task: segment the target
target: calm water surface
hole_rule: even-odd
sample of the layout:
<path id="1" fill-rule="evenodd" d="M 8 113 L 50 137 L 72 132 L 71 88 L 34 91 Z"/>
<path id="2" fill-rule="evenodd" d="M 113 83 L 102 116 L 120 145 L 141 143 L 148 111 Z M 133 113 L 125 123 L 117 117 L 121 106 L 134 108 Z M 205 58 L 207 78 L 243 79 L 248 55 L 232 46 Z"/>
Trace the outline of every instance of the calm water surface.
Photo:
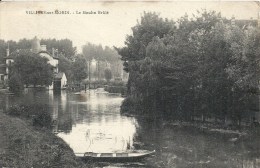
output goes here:
<path id="1" fill-rule="evenodd" d="M 118 95 L 108 94 L 103 91 L 103 89 L 99 89 L 85 92 L 75 93 L 71 93 L 64 91 L 54 94 L 53 91 L 42 91 L 30 90 L 26 91 L 24 95 L 19 97 L 13 96 L 8 96 L 2 100 L 2 105 L 5 108 L 13 104 L 48 104 L 53 118 L 56 122 L 53 131 L 66 142 L 68 143 L 75 153 L 83 153 L 88 151 L 95 152 L 107 152 L 124 151 L 128 149 L 152 150 L 156 149 L 156 155 L 148 158 L 139 163 L 102 163 L 97 165 L 97 167 L 163 167 L 167 168 L 178 167 L 212 167 L 216 168 L 227 167 L 256 168 L 260 167 L 259 151 L 260 149 L 260 139 L 258 135 L 252 138 L 252 142 L 247 139 L 243 140 L 233 141 L 234 138 L 241 138 L 236 135 L 228 135 L 212 133 L 207 133 L 197 129 L 185 127 L 165 127 L 163 122 L 145 119 L 124 116 L 120 114 L 120 108 L 123 98 Z"/>

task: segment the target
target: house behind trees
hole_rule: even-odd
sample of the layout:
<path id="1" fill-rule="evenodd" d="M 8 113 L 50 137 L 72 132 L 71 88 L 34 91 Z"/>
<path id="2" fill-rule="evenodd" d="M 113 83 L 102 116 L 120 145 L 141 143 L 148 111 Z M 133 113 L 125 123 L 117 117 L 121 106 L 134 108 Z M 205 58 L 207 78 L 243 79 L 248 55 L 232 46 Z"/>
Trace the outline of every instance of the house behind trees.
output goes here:
<path id="1" fill-rule="evenodd" d="M 67 82 L 66 74 L 62 72 L 59 72 L 58 66 L 59 62 L 59 58 L 55 56 L 56 51 L 55 51 L 54 47 L 52 50 L 52 54 L 49 53 L 46 48 L 46 45 L 42 45 L 40 44 L 40 40 L 36 37 L 34 37 L 33 41 L 32 39 L 31 49 L 19 49 L 11 53 L 10 54 L 9 45 L 8 48 L 6 50 L 6 57 L 4 57 L 5 63 L 0 65 L 0 77 L 2 85 L 4 83 L 5 85 L 10 78 L 10 69 L 14 61 L 14 57 L 16 53 L 19 57 L 19 53 L 23 52 L 23 50 L 28 50 L 33 53 L 39 55 L 39 56 L 47 59 L 49 64 L 53 67 L 53 70 L 54 76 L 52 84 L 49 87 L 48 85 L 48 89 L 62 89 L 66 88 Z"/>

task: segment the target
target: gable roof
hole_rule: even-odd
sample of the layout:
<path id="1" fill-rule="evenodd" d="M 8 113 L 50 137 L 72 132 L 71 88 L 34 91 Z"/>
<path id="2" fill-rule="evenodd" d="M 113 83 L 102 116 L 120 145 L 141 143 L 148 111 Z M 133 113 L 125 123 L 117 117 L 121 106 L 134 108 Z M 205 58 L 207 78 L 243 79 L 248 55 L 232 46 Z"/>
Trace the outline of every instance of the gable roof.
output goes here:
<path id="1" fill-rule="evenodd" d="M 41 51 L 37 54 L 42 55 L 40 54 L 46 55 L 50 55 L 48 56 L 54 59 L 60 59 L 57 57 L 53 56 L 47 51 Z"/>
<path id="2" fill-rule="evenodd" d="M 62 79 L 62 78 L 64 74 L 63 72 L 60 72 L 56 74 L 54 76 L 55 79 Z"/>
<path id="3" fill-rule="evenodd" d="M 30 49 L 18 49 L 10 53 L 10 55 L 6 57 L 3 58 L 5 59 L 14 59 L 17 55 L 25 53 L 31 53 L 36 54 Z M 39 54 L 39 56 L 47 58 L 49 60 L 55 59 L 58 60 L 58 59 L 57 57 L 53 57 L 49 52 L 45 51 L 41 51 L 37 53 L 38 56 Z"/>

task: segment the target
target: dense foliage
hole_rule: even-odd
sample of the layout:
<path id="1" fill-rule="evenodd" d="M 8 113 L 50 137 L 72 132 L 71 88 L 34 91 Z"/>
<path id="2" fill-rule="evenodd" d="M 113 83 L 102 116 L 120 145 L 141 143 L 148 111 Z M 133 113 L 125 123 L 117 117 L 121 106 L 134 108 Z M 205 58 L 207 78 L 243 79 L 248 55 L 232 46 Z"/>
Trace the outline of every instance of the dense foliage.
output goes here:
<path id="1" fill-rule="evenodd" d="M 76 53 L 76 47 L 74 47 L 72 41 L 68 39 L 63 39 L 59 40 L 55 39 L 41 39 L 39 43 L 46 45 L 48 54 L 49 53 L 60 59 L 59 60 L 58 68 L 60 72 L 64 72 L 66 75 L 69 83 L 77 83 L 82 80 L 89 76 L 99 81 L 105 78 L 104 71 L 106 68 L 110 68 L 114 77 L 121 77 L 121 70 L 123 66 L 120 57 L 117 52 L 113 49 L 109 47 L 103 47 L 99 45 L 88 43 L 82 47 L 83 56 Z M 19 50 L 28 50 L 32 48 L 32 39 L 24 39 L 17 41 L 11 41 L 13 40 L 5 41 L 0 39 L 0 64 L 4 62 L 4 57 L 6 57 L 6 49 L 9 47 L 11 54 L 15 53 Z M 94 68 L 90 62 L 94 60 L 97 62 Z M 3 67 L 0 72 L 4 70 Z"/>
<path id="2" fill-rule="evenodd" d="M 70 60 L 73 60 L 76 54 L 76 47 L 74 47 L 72 41 L 68 39 L 63 39 L 59 40 L 53 39 L 42 39 L 40 43 L 46 45 L 47 49 L 48 52 L 52 54 L 52 49 L 55 49 L 55 54 L 59 53 L 60 54 L 61 54 L 66 58 Z M 5 56 L 6 58 L 6 50 L 8 47 L 9 44 L 10 54 L 18 49 L 30 49 L 32 44 L 32 39 L 28 39 L 24 38 L 25 39 L 21 39 L 18 41 L 11 41 L 13 40 L 5 41 L 0 39 L 0 61 L 2 61 Z"/>
<path id="3" fill-rule="evenodd" d="M 180 120 L 193 120 L 197 119 L 206 120 L 232 121 L 236 124 L 240 124 L 242 119 L 250 119 L 254 110 L 258 110 L 257 103 L 258 80 L 260 77 L 259 66 L 260 40 L 259 29 L 248 26 L 246 31 L 235 25 L 231 26 L 230 21 L 213 12 L 201 11 L 190 20 L 187 15 L 179 19 L 176 23 L 159 17 L 157 13 L 144 13 L 140 21 L 132 28 L 133 34 L 128 36 L 125 41 L 126 47 L 116 49 L 124 61 L 124 69 L 129 72 L 128 91 L 128 96 L 123 104 L 122 109 L 129 109 L 124 106 L 128 106 L 132 112 L 165 117 Z"/>
<path id="4" fill-rule="evenodd" d="M 86 61 L 82 56 L 78 56 L 72 64 L 72 66 L 71 70 L 73 75 L 72 74 L 72 79 L 74 82 L 78 82 L 80 83 L 83 79 L 87 78 L 88 74 L 87 75 L 88 69 L 87 63 Z"/>
<path id="5" fill-rule="evenodd" d="M 51 85 L 53 77 L 53 73 L 52 66 L 49 64 L 47 59 L 37 55 L 29 51 L 25 50 L 22 50 L 12 54 L 15 58 L 14 57 L 14 62 L 11 66 L 11 75 L 9 76 L 18 75 L 21 80 L 22 84 L 27 85 L 34 85 L 32 86 L 41 85 Z"/>
<path id="6" fill-rule="evenodd" d="M 104 71 L 104 75 L 107 82 L 109 82 L 112 78 L 112 73 L 110 69 L 105 69 Z"/>
<path id="7" fill-rule="evenodd" d="M 53 39 L 41 39 L 41 44 L 42 44 L 46 45 L 47 49 L 47 50 L 51 55 L 54 54 L 54 56 L 59 58 L 59 63 L 58 67 L 60 72 L 64 72 L 65 73 L 70 83 L 73 79 L 72 78 L 72 66 L 73 62 L 76 58 L 76 47 L 74 47 L 72 41 L 68 39 L 63 39 L 59 40 Z M 0 64 L 5 62 L 3 58 L 6 57 L 6 50 L 9 46 L 10 52 L 10 53 L 14 53 L 18 50 L 24 49 L 28 50 L 32 48 L 32 40 L 30 39 L 25 39 L 25 38 L 16 42 L 16 41 L 9 40 L 11 41 L 5 41 L 0 39 Z M 54 48 L 54 52 L 53 54 L 53 50 Z"/>
<path id="8" fill-rule="evenodd" d="M 51 115 L 49 111 L 49 107 L 47 105 L 41 104 L 34 104 L 30 105 L 16 105 L 9 107 L 5 113 L 9 115 L 19 117 L 28 119 L 32 120 L 33 127 L 34 126 L 43 127 L 47 128 L 51 128 L 52 124 L 52 120 Z"/>
<path id="9" fill-rule="evenodd" d="M 10 91 L 16 94 L 18 94 L 22 93 L 22 92 L 24 88 L 24 86 L 20 77 L 18 74 L 13 74 L 10 78 L 8 82 L 9 88 Z"/>
<path id="10" fill-rule="evenodd" d="M 58 66 L 58 68 L 59 72 L 63 72 L 66 74 L 66 78 L 70 84 L 73 79 L 73 73 L 72 69 L 73 65 L 73 61 L 72 61 L 64 56 L 63 54 L 58 54 L 59 61 Z"/>
<path id="11" fill-rule="evenodd" d="M 90 80 L 92 76 L 93 77 L 96 79 L 101 80 L 107 77 L 105 75 L 105 70 L 108 69 L 110 69 L 113 77 L 120 77 L 121 70 L 123 67 L 122 62 L 119 55 L 118 54 L 115 50 L 107 46 L 103 47 L 101 45 L 97 45 L 90 43 L 88 43 L 82 47 L 82 52 L 84 57 L 87 61 L 89 66 L 89 72 Z M 91 61 L 92 61 L 95 60 L 96 62 L 96 67 L 92 68 L 91 67 Z"/>
<path id="12" fill-rule="evenodd" d="M 52 53 L 52 49 L 55 49 L 57 53 L 61 54 L 66 58 L 70 60 L 74 60 L 76 55 L 76 47 L 73 46 L 73 42 L 71 40 L 67 39 L 55 40 L 57 39 L 42 39 L 41 42 L 41 44 L 45 44 L 49 53 Z"/>

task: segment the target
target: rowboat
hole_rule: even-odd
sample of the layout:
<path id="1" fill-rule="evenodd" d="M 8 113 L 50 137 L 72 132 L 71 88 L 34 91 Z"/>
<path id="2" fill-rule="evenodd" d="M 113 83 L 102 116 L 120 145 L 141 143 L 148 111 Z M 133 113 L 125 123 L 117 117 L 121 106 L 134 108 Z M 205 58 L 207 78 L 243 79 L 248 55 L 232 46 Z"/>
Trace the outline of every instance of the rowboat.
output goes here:
<path id="1" fill-rule="evenodd" d="M 100 161 L 107 162 L 105 161 L 109 162 L 116 161 L 114 162 L 129 161 L 137 161 L 142 159 L 155 153 L 155 150 L 151 151 L 141 151 L 125 152 L 107 153 L 96 153 L 92 152 L 80 153 L 76 153 L 74 154 L 78 157 L 80 157 L 86 160 Z"/>

